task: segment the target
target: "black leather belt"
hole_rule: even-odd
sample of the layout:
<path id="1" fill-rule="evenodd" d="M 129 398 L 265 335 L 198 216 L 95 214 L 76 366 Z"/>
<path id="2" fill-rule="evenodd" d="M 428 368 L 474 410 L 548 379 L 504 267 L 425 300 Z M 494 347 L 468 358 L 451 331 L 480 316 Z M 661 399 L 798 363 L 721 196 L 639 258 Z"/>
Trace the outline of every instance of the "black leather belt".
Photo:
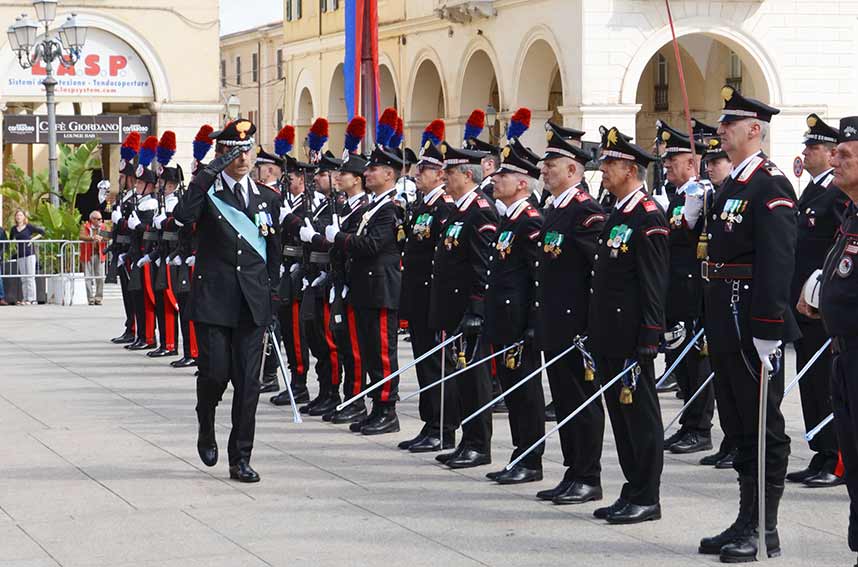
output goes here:
<path id="1" fill-rule="evenodd" d="M 164 232 L 162 235 L 162 240 L 167 241 L 176 241 L 180 238 L 179 237 L 178 233 L 174 232 Z"/>
<path id="2" fill-rule="evenodd" d="M 753 278 L 753 264 L 735 264 L 719 263 L 703 261 L 701 264 L 701 276 L 703 280 L 708 281 L 715 279 L 722 280 L 748 280 Z"/>
<path id="3" fill-rule="evenodd" d="M 288 257 L 299 257 L 297 258 L 303 257 L 303 251 L 302 247 L 294 246 L 284 245 L 283 250 L 283 256 Z"/>
<path id="4" fill-rule="evenodd" d="M 843 337 L 833 337 L 832 340 L 831 348 L 834 353 L 840 353 L 854 350 L 858 350 L 858 336 L 845 336 Z"/>
<path id="5" fill-rule="evenodd" d="M 119 244 L 130 244 L 131 240 L 129 235 L 117 235 L 115 239 L 115 242 Z"/>
<path id="6" fill-rule="evenodd" d="M 145 241 L 157 241 L 159 237 L 157 231 L 148 231 L 143 233 L 142 240 Z"/>
<path id="7" fill-rule="evenodd" d="M 310 262 L 314 264 L 330 264 L 330 257 L 328 253 L 324 252 L 311 252 L 310 257 Z"/>

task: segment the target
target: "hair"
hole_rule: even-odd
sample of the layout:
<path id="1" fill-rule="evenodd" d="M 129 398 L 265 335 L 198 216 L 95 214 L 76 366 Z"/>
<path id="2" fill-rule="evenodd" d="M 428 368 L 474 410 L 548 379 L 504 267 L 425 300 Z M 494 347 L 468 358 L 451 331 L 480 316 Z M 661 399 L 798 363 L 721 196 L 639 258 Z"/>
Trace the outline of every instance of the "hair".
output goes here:
<path id="1" fill-rule="evenodd" d="M 644 166 L 638 163 L 635 163 L 637 179 L 640 181 L 645 181 L 647 174 L 647 167 Z"/>
<path id="2" fill-rule="evenodd" d="M 539 188 L 539 179 L 531 177 L 532 176 L 522 174 L 522 176 L 526 182 L 528 190 L 528 194 L 534 194 Z"/>
<path id="3" fill-rule="evenodd" d="M 481 162 L 492 161 L 495 167 L 497 167 L 498 163 L 500 162 L 499 158 L 495 155 L 493 154 L 489 154 L 482 158 Z"/>
<path id="4" fill-rule="evenodd" d="M 96 209 L 96 210 L 91 211 L 89 215 L 89 219 L 91 220 L 93 219 L 93 215 L 98 214 L 100 215 L 101 214 L 99 210 Z"/>
<path id="5" fill-rule="evenodd" d="M 765 143 L 769 137 L 770 126 L 769 122 L 767 122 L 755 118 L 751 119 L 751 123 L 759 125 L 760 131 L 760 139 L 761 143 Z"/>
<path id="6" fill-rule="evenodd" d="M 472 179 L 474 183 L 479 184 L 483 181 L 483 174 L 482 169 L 480 165 L 470 164 L 464 164 L 457 166 L 458 171 L 464 174 L 471 173 Z"/>

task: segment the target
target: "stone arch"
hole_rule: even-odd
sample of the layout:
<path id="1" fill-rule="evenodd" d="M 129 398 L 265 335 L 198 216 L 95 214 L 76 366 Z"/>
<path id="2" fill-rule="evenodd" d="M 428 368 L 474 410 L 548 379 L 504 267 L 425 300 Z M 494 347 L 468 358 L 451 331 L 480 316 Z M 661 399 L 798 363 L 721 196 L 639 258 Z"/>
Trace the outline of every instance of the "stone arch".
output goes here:
<path id="1" fill-rule="evenodd" d="M 337 155 L 341 154 L 348 118 L 348 114 L 345 101 L 345 88 L 344 65 L 341 63 L 335 67 L 329 83 L 327 114 L 327 118 L 329 122 L 329 138 L 328 145 L 333 152 Z"/>
<path id="2" fill-rule="evenodd" d="M 419 142 L 421 133 L 429 121 L 439 117 L 446 118 L 447 102 L 446 91 L 439 65 L 436 58 L 427 53 L 417 59 L 417 63 L 414 68 L 412 80 L 410 82 L 411 101 L 406 116 L 407 120 L 405 126 L 411 143 Z"/>
<path id="3" fill-rule="evenodd" d="M 519 56 L 515 98 L 516 106 L 526 106 L 532 110 L 532 127 L 521 139 L 539 153 L 545 146 L 545 139 L 542 128 L 545 121 L 551 119 L 561 124 L 563 120 L 558 109 L 564 105 L 563 68 L 560 64 L 556 49 L 540 33 L 531 36 Z"/>
<path id="4" fill-rule="evenodd" d="M 400 100 L 392 65 L 383 61 L 379 66 L 379 108 L 382 110 L 387 107 L 397 107 Z"/>

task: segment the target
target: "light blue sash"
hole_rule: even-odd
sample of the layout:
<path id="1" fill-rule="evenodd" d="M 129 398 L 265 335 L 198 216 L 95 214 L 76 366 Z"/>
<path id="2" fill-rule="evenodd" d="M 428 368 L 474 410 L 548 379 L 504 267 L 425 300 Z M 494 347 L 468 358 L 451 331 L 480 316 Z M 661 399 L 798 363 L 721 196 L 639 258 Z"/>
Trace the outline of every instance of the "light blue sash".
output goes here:
<path id="1" fill-rule="evenodd" d="M 265 262 L 267 262 L 266 244 L 266 240 L 259 232 L 259 228 L 242 212 L 226 203 L 219 198 L 215 196 L 214 187 L 211 187 L 207 193 L 214 205 L 236 232 L 249 243 Z"/>

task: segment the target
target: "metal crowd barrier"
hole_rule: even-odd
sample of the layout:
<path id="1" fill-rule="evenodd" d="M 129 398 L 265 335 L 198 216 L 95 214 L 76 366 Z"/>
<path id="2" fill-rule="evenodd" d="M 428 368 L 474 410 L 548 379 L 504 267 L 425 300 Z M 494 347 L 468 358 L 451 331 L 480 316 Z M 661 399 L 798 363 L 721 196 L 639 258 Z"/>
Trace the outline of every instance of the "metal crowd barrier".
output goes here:
<path id="1" fill-rule="evenodd" d="M 80 241 L 35 239 L 30 241 L 12 240 L 0 240 L 0 272 L 7 302 L 24 301 L 24 287 L 34 285 L 36 298 L 39 303 L 51 303 L 63 305 L 86 304 L 87 300 L 85 285 L 86 280 L 104 280 L 110 258 L 106 258 L 101 275 L 87 276 L 80 258 L 81 246 L 90 244 L 95 248 L 97 243 Z"/>

